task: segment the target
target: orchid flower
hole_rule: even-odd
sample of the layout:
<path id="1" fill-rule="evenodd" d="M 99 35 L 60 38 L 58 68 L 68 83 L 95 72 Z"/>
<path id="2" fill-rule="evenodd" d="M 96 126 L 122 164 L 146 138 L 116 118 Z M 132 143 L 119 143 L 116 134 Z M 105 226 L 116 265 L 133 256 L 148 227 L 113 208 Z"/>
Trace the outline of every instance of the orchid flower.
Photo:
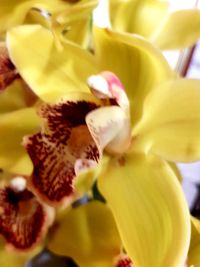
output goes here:
<path id="1" fill-rule="evenodd" d="M 199 141 L 199 115 L 200 100 L 198 80 L 177 79 L 160 52 L 143 38 L 96 27 L 94 31 L 95 57 L 65 39 L 62 50 L 57 50 L 51 32 L 41 26 L 17 26 L 9 31 L 7 37 L 7 45 L 10 58 L 21 76 L 44 103 L 39 108 L 39 115 L 43 121 L 41 129 L 33 135 L 28 135 L 24 140 L 24 145 L 33 163 L 33 173 L 27 180 L 29 188 L 41 199 L 52 205 L 69 204 L 91 187 L 94 178 L 98 178 L 98 186 L 114 216 L 122 244 L 132 264 L 139 267 L 164 266 L 181 267 L 185 265 L 190 241 L 190 216 L 184 196 L 178 180 L 168 161 L 175 161 L 191 162 L 200 158 Z M 85 258 L 79 255 L 87 253 L 91 243 L 86 243 L 86 251 L 76 252 L 77 256 L 71 255 L 84 266 Z M 51 249 L 62 255 L 63 245 L 58 246 L 58 240 L 56 245 L 51 245 Z M 78 228 L 84 225 L 84 216 L 81 217 Z M 71 241 L 71 246 L 76 246 L 76 238 Z M 66 245 L 67 255 L 71 254 Z M 9 162 L 9 154 L 5 159 Z M 44 41 L 38 43 L 38 38 Z M 20 170 L 23 174 L 23 165 Z M 86 83 L 88 78 L 89 88 Z"/>
<path id="2" fill-rule="evenodd" d="M 119 31 L 132 33 L 141 35 L 149 39 L 156 45 L 161 49 L 165 50 L 170 49 L 177 49 L 184 48 L 188 47 L 192 45 L 199 39 L 200 35 L 199 27 L 200 23 L 200 10 L 198 9 L 182 10 L 171 12 L 168 9 L 169 4 L 167 0 L 162 1 L 160 0 L 146 0 L 142 1 L 138 0 L 137 1 L 133 0 L 124 1 L 118 0 L 109 0 L 110 8 L 110 12 L 112 25 L 114 29 Z"/>

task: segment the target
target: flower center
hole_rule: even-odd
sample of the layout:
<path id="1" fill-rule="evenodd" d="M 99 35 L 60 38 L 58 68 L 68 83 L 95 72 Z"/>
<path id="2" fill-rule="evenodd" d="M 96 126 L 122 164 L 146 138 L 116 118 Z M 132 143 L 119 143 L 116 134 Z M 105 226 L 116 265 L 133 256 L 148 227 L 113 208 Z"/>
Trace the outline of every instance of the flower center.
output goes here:
<path id="1" fill-rule="evenodd" d="M 108 153 L 116 155 L 122 154 L 127 151 L 130 145 L 131 141 L 131 131 L 130 114 L 129 101 L 123 86 L 119 78 L 113 73 L 108 71 L 105 71 L 97 75 L 93 75 L 89 77 L 88 82 L 90 89 L 94 96 L 101 100 L 102 100 L 103 106 L 117 106 L 121 109 L 121 113 L 123 113 L 123 121 L 122 126 L 118 132 L 111 141 L 107 144 L 105 148 Z M 106 135 L 113 130 L 111 126 L 116 127 L 116 123 L 117 124 L 121 123 L 120 119 L 117 121 L 117 115 L 113 113 L 113 118 L 107 119 L 105 113 L 105 121 L 108 120 L 104 127 L 106 130 Z M 100 130 L 98 134 L 101 134 Z"/>

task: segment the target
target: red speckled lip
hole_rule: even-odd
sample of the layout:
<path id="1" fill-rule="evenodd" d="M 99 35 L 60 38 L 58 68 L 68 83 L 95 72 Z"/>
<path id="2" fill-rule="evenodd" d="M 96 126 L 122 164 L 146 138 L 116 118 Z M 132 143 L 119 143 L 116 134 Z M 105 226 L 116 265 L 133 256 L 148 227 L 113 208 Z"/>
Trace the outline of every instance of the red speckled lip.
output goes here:
<path id="1" fill-rule="evenodd" d="M 8 52 L 5 46 L 0 46 L 0 91 L 2 91 L 8 87 L 18 76 L 19 78 L 19 75 L 18 75 L 14 65 L 12 63 L 9 58 Z"/>
<path id="2" fill-rule="evenodd" d="M 90 134 L 85 122 L 86 115 L 92 110 L 97 108 L 97 105 L 91 102 L 83 101 L 72 102 L 70 101 L 62 101 L 58 104 L 52 105 L 43 105 L 40 110 L 39 114 L 44 119 L 45 125 L 44 130 L 34 135 L 25 138 L 24 145 L 28 152 L 34 166 L 33 174 L 28 181 L 34 192 L 43 200 L 52 205 L 57 205 L 66 201 L 71 201 L 75 191 L 73 184 L 76 176 L 75 169 L 76 162 L 82 160 L 84 164 L 79 163 L 79 169 L 83 164 L 83 169 L 88 163 L 88 168 L 93 162 L 97 162 L 99 157 L 99 152 Z"/>
<path id="3" fill-rule="evenodd" d="M 17 192 L 12 188 L 8 186 L 0 190 L 0 234 L 4 236 L 8 245 L 18 250 L 25 250 L 29 249 L 35 245 L 39 241 L 43 231 L 46 220 L 46 215 L 42 205 L 38 202 L 36 198 L 31 192 L 26 189 L 22 191 Z"/>
<path id="4" fill-rule="evenodd" d="M 131 261 L 127 256 L 126 258 L 120 259 L 117 264 L 116 267 L 134 267 Z"/>

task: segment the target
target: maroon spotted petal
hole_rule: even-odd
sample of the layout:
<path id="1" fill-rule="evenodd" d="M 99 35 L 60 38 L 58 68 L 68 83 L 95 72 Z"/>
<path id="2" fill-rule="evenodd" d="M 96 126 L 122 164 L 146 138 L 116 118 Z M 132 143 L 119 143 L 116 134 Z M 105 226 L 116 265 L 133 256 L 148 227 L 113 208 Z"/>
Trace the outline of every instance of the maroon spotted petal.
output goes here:
<path id="1" fill-rule="evenodd" d="M 73 199 L 76 192 L 74 186 L 74 180 L 81 167 L 84 169 L 93 166 L 95 161 L 97 163 L 99 156 L 99 152 L 89 132 L 85 122 L 85 118 L 88 112 L 98 107 L 94 103 L 85 101 L 69 102 L 63 102 L 53 105 L 43 105 L 40 111 L 40 115 L 44 120 L 44 130 L 36 134 L 26 138 L 24 144 L 29 154 L 34 166 L 34 169 L 29 184 L 35 193 L 39 195 L 43 200 L 52 205 L 57 205 L 64 202 L 69 202 Z"/>
<path id="2" fill-rule="evenodd" d="M 0 189 L 0 234 L 4 236 L 8 245 L 13 247 L 19 250 L 26 250 L 32 247 L 39 241 L 41 237 L 44 230 L 44 226 L 46 225 L 47 217 L 44 209 L 42 205 L 38 202 L 36 198 L 31 192 L 26 189 L 19 191 L 14 190 L 11 186 Z"/>
<path id="3" fill-rule="evenodd" d="M 15 80 L 18 76 L 17 72 L 14 66 L 10 60 L 9 57 L 8 52 L 5 46 L 0 46 L 0 91 L 4 90 L 8 86 Z"/>

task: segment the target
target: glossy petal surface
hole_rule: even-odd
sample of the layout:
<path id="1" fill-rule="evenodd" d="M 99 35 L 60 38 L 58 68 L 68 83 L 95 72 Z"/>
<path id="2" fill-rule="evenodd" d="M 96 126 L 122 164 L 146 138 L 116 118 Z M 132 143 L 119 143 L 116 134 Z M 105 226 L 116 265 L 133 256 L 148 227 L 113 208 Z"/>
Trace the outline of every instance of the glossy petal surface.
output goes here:
<path id="1" fill-rule="evenodd" d="M 143 155 L 129 155 L 119 159 L 107 159 L 102 166 L 102 170 L 98 182 L 99 188 L 106 200 L 113 213 L 115 219 L 126 251 L 135 266 L 147 267 L 174 267 L 183 266 L 186 258 L 190 239 L 190 217 L 186 202 L 179 183 L 173 172 L 168 164 L 155 157 L 150 156 L 146 157 Z"/>
<path id="2" fill-rule="evenodd" d="M 93 140 L 85 122 L 85 118 L 87 114 L 98 107 L 96 103 L 86 98 L 82 100 L 62 100 L 58 103 L 54 105 L 44 105 L 39 109 L 39 114 L 44 121 L 43 127 L 41 131 L 31 136 L 26 137 L 24 141 L 24 146 L 29 154 L 34 166 L 34 170 L 32 175 L 29 180 L 29 186 L 44 200 L 51 204 L 58 204 L 71 201 L 77 194 L 74 184 L 76 176 L 81 172 L 94 167 L 99 157 L 99 152 L 96 145 Z"/>
<path id="3" fill-rule="evenodd" d="M 37 131 L 39 127 L 39 120 L 35 110 L 32 108 L 26 108 L 18 110 L 12 112 L 6 113 L 0 115 L 0 139 L 2 140 L 0 143 L 0 168 L 7 170 L 14 173 L 25 174 L 29 175 L 32 170 L 32 165 L 30 160 L 25 150 L 22 145 L 22 140 L 25 135 L 33 133 Z"/>
<path id="4" fill-rule="evenodd" d="M 35 93 L 37 95 L 42 99 L 46 101 L 55 100 L 69 92 L 76 91 L 84 91 L 88 92 L 88 88 L 86 82 L 87 78 L 92 74 L 96 73 L 93 57 L 88 53 L 72 43 L 65 41 L 60 48 L 56 47 L 55 39 L 50 31 L 37 25 L 27 25 L 25 26 L 21 26 L 14 28 L 8 32 L 7 39 L 7 43 L 10 56 L 20 74 Z"/>
<path id="5" fill-rule="evenodd" d="M 124 87 L 129 99 L 131 108 L 131 117 L 133 122 L 135 123 L 141 115 L 143 101 L 147 93 L 153 89 L 158 84 L 162 81 L 168 79 L 172 74 L 170 69 L 167 63 L 159 51 L 149 43 L 140 37 L 139 36 L 119 33 L 106 29 L 101 29 L 96 27 L 94 30 L 95 42 L 95 51 L 101 69 L 111 71 L 118 76 Z"/>
<path id="6" fill-rule="evenodd" d="M 114 258 L 121 252 L 121 243 L 112 214 L 108 207 L 104 204 L 96 201 L 91 202 L 73 209 L 65 214 L 58 222 L 58 226 L 55 230 L 49 242 L 48 248 L 52 251 L 60 255 L 64 255 L 72 257 L 81 267 L 113 267 Z"/>
<path id="7" fill-rule="evenodd" d="M 194 10 L 185 10 L 177 11 L 169 15 L 165 20 L 160 26 L 157 31 L 153 34 L 151 40 L 158 46 L 162 49 L 177 49 L 184 48 L 190 46 L 192 46 L 200 37 L 200 10 L 196 9 L 192 9 Z"/>
<path id="8" fill-rule="evenodd" d="M 200 92 L 199 88 L 200 84 L 199 80 L 189 80 L 179 79 L 174 81 L 170 81 L 162 84 L 159 88 L 150 94 L 146 99 L 144 106 L 144 116 L 133 131 L 133 135 L 135 138 L 135 145 L 133 141 L 133 149 L 137 147 L 137 144 L 142 147 L 143 151 L 154 153 L 170 161 L 188 162 L 200 159 L 200 145 L 199 141 L 200 127 Z"/>

